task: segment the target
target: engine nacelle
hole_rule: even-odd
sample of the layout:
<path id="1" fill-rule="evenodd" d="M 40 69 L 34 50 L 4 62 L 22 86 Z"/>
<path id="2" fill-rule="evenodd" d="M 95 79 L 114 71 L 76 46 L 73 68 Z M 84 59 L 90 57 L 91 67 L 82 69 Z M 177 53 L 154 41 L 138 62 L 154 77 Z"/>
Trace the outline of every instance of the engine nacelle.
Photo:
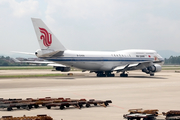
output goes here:
<path id="1" fill-rule="evenodd" d="M 142 72 L 144 72 L 148 74 L 151 72 L 156 73 L 154 72 L 159 72 L 163 69 L 162 68 L 159 64 L 155 64 L 146 68 L 142 69 Z"/>
<path id="2" fill-rule="evenodd" d="M 70 71 L 70 67 L 55 67 L 55 68 L 57 71 L 66 72 Z"/>

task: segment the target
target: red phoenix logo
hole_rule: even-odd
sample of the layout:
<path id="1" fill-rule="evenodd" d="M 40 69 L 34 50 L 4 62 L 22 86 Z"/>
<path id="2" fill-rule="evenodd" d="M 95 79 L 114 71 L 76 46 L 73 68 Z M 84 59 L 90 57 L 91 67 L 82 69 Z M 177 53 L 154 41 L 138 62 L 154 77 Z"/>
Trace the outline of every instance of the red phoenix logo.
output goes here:
<path id="1" fill-rule="evenodd" d="M 40 31 L 42 34 L 40 37 L 41 40 L 43 40 L 43 44 L 47 47 L 49 47 L 51 45 L 52 41 L 52 34 L 48 33 L 48 31 L 46 29 L 42 28 L 39 27 Z"/>

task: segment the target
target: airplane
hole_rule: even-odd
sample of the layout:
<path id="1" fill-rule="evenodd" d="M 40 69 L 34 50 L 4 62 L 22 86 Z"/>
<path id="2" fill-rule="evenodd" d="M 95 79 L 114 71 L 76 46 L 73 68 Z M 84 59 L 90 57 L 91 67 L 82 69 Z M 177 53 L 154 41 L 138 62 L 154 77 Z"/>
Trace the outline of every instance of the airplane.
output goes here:
<path id="1" fill-rule="evenodd" d="M 127 71 L 136 70 L 142 70 L 142 72 L 144 72 L 153 76 L 156 72 L 160 72 L 162 68 L 161 66 L 164 62 L 164 60 L 155 50 L 133 49 L 123 50 L 111 52 L 110 50 L 109 52 L 103 51 L 78 51 L 66 49 L 66 48 L 56 37 L 41 19 L 35 18 L 31 18 L 34 28 L 40 47 L 35 53 L 35 55 L 39 58 L 54 62 L 54 63 L 61 64 L 65 65 L 64 68 L 68 66 L 69 67 L 75 67 L 81 69 L 83 70 L 81 71 L 86 71 L 95 72 L 97 75 L 97 77 L 113 77 L 116 75 L 112 72 L 116 71 L 117 73 L 121 72 L 120 77 L 128 77 Z"/>

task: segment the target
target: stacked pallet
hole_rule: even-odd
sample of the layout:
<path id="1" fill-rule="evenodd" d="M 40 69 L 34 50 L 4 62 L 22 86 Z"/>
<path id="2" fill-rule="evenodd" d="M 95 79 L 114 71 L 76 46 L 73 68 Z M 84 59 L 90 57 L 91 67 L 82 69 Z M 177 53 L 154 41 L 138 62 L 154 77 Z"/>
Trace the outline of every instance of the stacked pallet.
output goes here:
<path id="1" fill-rule="evenodd" d="M 150 109 L 144 110 L 141 108 L 139 109 L 130 109 L 128 110 L 130 114 L 138 113 L 147 114 L 151 114 L 155 116 L 158 116 L 158 111 L 160 110 L 156 109 Z"/>
<path id="2" fill-rule="evenodd" d="M 161 113 L 165 116 L 166 116 L 166 120 L 180 120 L 180 110 L 171 110 L 167 112 L 166 113 L 164 112 Z"/>
<path id="3" fill-rule="evenodd" d="M 103 106 L 105 107 L 109 105 L 109 103 L 113 103 L 112 102 L 111 100 L 107 100 L 105 101 L 92 99 L 88 100 L 84 99 L 80 99 L 62 98 L 56 98 L 46 97 L 44 98 L 35 98 L 37 99 L 29 98 L 24 99 L 26 100 L 20 99 L 5 99 L 1 98 L 0 101 L 0 108 L 6 108 L 8 112 L 9 111 L 13 110 L 14 108 L 21 109 L 25 109 L 29 110 L 33 108 L 39 108 L 39 106 L 46 107 L 47 109 L 51 109 L 51 107 L 56 107 L 58 106 L 61 110 L 65 108 L 72 107 L 79 108 L 79 109 L 83 107 L 84 106 L 89 107 L 93 105 L 95 106 L 100 105 L 98 106 Z"/>
<path id="4" fill-rule="evenodd" d="M 29 116 L 25 116 L 25 115 L 21 117 L 5 116 L 2 116 L 2 118 L 0 118 L 0 120 L 52 120 L 54 119 L 49 116 L 45 115 Z"/>

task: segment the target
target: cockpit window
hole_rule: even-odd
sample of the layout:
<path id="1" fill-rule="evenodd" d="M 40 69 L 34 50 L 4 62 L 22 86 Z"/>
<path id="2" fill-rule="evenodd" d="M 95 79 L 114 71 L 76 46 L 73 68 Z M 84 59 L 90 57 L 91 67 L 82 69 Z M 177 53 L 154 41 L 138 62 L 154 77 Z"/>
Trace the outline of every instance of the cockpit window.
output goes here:
<path id="1" fill-rule="evenodd" d="M 162 58 L 161 57 L 158 53 L 157 56 L 158 58 Z"/>
<path id="2" fill-rule="evenodd" d="M 151 52 L 147 53 L 145 54 L 155 54 Z"/>

